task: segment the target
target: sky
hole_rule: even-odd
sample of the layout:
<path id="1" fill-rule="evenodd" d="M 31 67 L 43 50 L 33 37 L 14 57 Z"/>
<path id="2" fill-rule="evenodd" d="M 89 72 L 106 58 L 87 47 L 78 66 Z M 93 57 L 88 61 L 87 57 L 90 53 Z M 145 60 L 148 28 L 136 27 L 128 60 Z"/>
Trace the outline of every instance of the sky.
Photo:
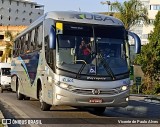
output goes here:
<path id="1" fill-rule="evenodd" d="M 53 11 L 75 11 L 92 12 L 107 12 L 108 10 L 108 6 L 106 5 L 102 5 L 101 2 L 104 2 L 108 0 L 32 0 L 30 1 L 37 2 L 39 4 L 45 5 L 44 10 L 46 11 L 44 12 Z M 123 2 L 126 0 L 117 0 L 119 2 Z M 115 2 L 116 0 L 110 0 L 111 2 Z"/>

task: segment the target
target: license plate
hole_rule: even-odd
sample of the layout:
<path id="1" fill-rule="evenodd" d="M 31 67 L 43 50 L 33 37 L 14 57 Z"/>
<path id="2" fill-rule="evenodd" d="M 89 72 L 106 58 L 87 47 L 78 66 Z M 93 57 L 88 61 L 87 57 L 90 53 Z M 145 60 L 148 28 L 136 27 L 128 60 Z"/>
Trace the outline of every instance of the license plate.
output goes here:
<path id="1" fill-rule="evenodd" d="M 104 101 L 100 98 L 93 98 L 88 101 L 91 103 L 102 103 Z"/>

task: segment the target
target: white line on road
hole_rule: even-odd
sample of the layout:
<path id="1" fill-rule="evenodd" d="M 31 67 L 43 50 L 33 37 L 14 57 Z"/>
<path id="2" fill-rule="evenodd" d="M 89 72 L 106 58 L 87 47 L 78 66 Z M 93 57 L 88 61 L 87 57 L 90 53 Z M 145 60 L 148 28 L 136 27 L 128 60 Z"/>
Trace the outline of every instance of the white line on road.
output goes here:
<path id="1" fill-rule="evenodd" d="M 27 118 L 31 118 L 21 110 L 11 103 L 7 101 L 6 101 L 2 98 L 0 98 L 2 102 L 6 104 L 10 107 L 17 113 L 22 117 L 20 118 L 25 118 L 23 119 Z M 29 125 L 32 127 L 40 127 L 37 125 Z"/>

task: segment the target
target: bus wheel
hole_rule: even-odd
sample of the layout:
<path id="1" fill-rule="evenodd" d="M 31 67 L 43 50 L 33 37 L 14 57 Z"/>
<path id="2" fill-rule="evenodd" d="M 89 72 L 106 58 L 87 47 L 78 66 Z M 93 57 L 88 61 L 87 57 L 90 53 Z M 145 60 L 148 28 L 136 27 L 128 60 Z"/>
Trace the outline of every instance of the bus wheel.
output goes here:
<path id="1" fill-rule="evenodd" d="M 24 99 L 24 95 L 20 93 L 19 82 L 18 80 L 17 83 L 17 99 L 19 100 L 23 100 Z"/>
<path id="2" fill-rule="evenodd" d="M 30 97 L 24 96 L 24 100 L 30 100 Z"/>
<path id="3" fill-rule="evenodd" d="M 96 114 L 103 114 L 105 111 L 106 107 L 95 107 L 94 110 Z"/>
<path id="4" fill-rule="evenodd" d="M 3 93 L 3 89 L 0 85 L 0 92 Z"/>
<path id="5" fill-rule="evenodd" d="M 40 107 L 42 111 L 49 111 L 51 107 L 52 106 L 44 102 L 42 96 L 43 96 L 42 93 L 42 89 L 40 87 L 39 91 L 39 95 Z"/>

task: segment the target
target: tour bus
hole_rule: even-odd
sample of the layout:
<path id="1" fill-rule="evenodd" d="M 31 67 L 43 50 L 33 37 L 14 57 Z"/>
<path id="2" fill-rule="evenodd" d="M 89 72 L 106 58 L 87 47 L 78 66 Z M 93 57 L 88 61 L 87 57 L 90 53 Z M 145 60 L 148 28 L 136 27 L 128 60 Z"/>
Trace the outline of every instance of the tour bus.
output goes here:
<path id="1" fill-rule="evenodd" d="M 124 107 L 128 105 L 129 98 L 130 80 L 129 76 L 130 68 L 130 62 L 129 49 L 128 36 L 133 37 L 135 44 L 135 52 L 139 54 L 141 45 L 139 37 L 135 34 L 126 30 L 122 22 L 114 17 L 92 13 L 68 11 L 69 12 L 58 11 L 53 12 L 48 12 L 34 22 L 26 29 L 16 37 L 13 50 L 12 68 L 11 72 L 12 76 L 11 85 L 12 90 L 16 92 L 18 100 L 23 100 L 33 98 L 40 100 L 41 110 L 50 110 L 51 106 L 65 105 L 77 107 L 88 107 L 93 108 L 96 113 L 103 113 L 106 107 Z M 88 47 L 88 50 L 83 50 Z"/>

